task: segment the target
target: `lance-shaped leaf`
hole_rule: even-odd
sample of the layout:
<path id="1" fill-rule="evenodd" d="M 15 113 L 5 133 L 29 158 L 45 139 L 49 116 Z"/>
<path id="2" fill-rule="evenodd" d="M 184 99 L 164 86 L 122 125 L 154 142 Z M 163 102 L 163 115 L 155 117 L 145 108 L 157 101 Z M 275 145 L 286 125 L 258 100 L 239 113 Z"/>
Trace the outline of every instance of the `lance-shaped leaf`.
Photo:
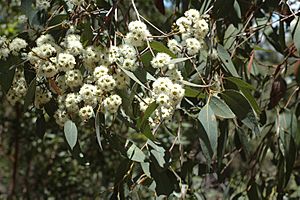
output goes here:
<path id="1" fill-rule="evenodd" d="M 217 121 L 215 115 L 213 111 L 210 107 L 209 104 L 206 104 L 201 110 L 198 116 L 198 118 L 207 134 L 213 153 L 215 153 L 217 149 L 217 140 L 218 136 Z"/>
<path id="2" fill-rule="evenodd" d="M 240 120 L 249 128 L 256 133 L 258 133 L 259 129 L 258 122 L 252 109 L 251 106 L 247 100 L 242 94 L 237 91 L 233 90 L 227 90 L 221 93 L 220 94 L 221 98 L 222 98 L 234 113 L 237 117 Z"/>
<path id="3" fill-rule="evenodd" d="M 233 113 L 229 107 L 224 101 L 219 98 L 215 96 L 213 96 L 210 98 L 209 105 L 210 107 L 213 111 L 216 116 L 223 118 L 235 118 L 235 114 Z"/>
<path id="4" fill-rule="evenodd" d="M 233 63 L 229 54 L 226 50 L 222 45 L 218 45 L 217 49 L 219 57 L 221 60 L 224 66 L 226 71 L 230 73 L 232 75 L 236 77 L 240 77 L 239 76 Z"/>
<path id="5" fill-rule="evenodd" d="M 169 50 L 165 45 L 160 42 L 156 41 L 152 41 L 150 44 L 150 47 L 159 52 L 161 52 L 169 54 L 172 58 L 176 58 L 176 55 Z"/>

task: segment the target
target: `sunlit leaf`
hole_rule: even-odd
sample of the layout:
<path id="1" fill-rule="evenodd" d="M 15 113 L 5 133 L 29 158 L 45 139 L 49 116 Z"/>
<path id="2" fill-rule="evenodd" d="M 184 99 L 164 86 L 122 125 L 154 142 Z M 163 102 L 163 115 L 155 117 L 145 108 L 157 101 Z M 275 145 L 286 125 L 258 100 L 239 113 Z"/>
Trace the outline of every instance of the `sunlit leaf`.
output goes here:
<path id="1" fill-rule="evenodd" d="M 77 130 L 76 124 L 70 120 L 66 121 L 68 122 L 65 122 L 64 127 L 64 131 L 65 137 L 71 149 L 73 149 L 76 144 L 77 140 L 78 131 Z"/>

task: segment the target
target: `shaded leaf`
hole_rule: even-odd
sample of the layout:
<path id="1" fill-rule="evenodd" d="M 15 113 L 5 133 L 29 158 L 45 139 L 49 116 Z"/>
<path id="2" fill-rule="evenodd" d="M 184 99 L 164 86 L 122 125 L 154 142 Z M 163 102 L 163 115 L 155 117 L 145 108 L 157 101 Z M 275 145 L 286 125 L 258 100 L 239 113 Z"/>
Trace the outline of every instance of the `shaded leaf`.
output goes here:
<path id="1" fill-rule="evenodd" d="M 165 11 L 164 0 L 154 0 L 155 5 L 157 9 L 158 9 L 160 13 L 164 15 L 165 13 Z"/>
<path id="2" fill-rule="evenodd" d="M 156 184 L 155 189 L 157 196 L 162 195 L 167 195 L 167 196 L 173 193 L 176 189 L 177 188 L 179 188 L 178 182 L 174 173 L 169 170 L 161 171 L 158 166 L 156 166 L 152 163 L 150 163 L 150 172 Z"/>
<path id="3" fill-rule="evenodd" d="M 217 121 L 213 111 L 210 107 L 209 104 L 206 104 L 201 110 L 198 116 L 198 118 L 207 134 L 213 153 L 215 153 L 217 149 L 217 140 L 218 136 Z"/>
<path id="4" fill-rule="evenodd" d="M 46 131 L 46 123 L 45 118 L 43 113 L 41 113 L 38 117 L 36 121 L 36 133 L 39 138 L 43 138 L 44 135 Z"/>
<path id="5" fill-rule="evenodd" d="M 144 125 L 155 110 L 157 109 L 158 105 L 156 102 L 152 102 L 147 108 L 141 120 L 139 121 L 137 125 L 139 129 L 140 128 L 144 126 Z"/>
<path id="6" fill-rule="evenodd" d="M 236 91 L 232 90 L 227 90 L 221 93 L 220 94 L 221 98 L 225 100 L 226 103 L 234 113 L 237 117 L 239 119 L 249 128 L 256 133 L 260 132 L 259 131 L 258 121 L 257 120 L 249 103 L 245 97 L 240 93 Z"/>
<path id="7" fill-rule="evenodd" d="M 98 115 L 102 115 L 104 121 L 104 119 L 103 114 L 97 111 L 95 118 L 95 125 L 96 135 L 97 141 L 101 150 L 103 150 L 101 142 L 101 138 L 100 125 L 100 116 Z"/>
<path id="8" fill-rule="evenodd" d="M 219 98 L 215 96 L 212 96 L 209 101 L 209 106 L 213 111 L 215 115 L 224 118 L 235 118 L 235 114 L 233 113 L 229 107 L 224 101 Z"/>
<path id="9" fill-rule="evenodd" d="M 132 74 L 132 72 L 120 67 L 124 73 L 137 83 L 142 86 L 142 87 L 147 88 L 134 74 L 133 72 Z"/>
<path id="10" fill-rule="evenodd" d="M 24 110 L 26 110 L 30 104 L 34 101 L 35 96 L 36 84 L 36 78 L 34 78 L 31 82 L 28 88 L 24 101 Z"/>
<path id="11" fill-rule="evenodd" d="M 204 94 L 200 91 L 196 89 L 191 88 L 191 87 L 186 86 L 184 87 L 185 91 L 185 97 L 191 97 L 195 98 L 204 99 L 206 97 L 205 94 Z"/>
<path id="12" fill-rule="evenodd" d="M 239 78 L 235 77 L 227 77 L 224 79 L 228 80 L 233 83 L 238 87 L 240 88 L 244 88 L 252 90 L 255 90 L 256 88 L 250 84 Z"/>
<path id="13" fill-rule="evenodd" d="M 233 63 L 229 54 L 225 48 L 224 50 L 224 47 L 222 45 L 218 44 L 217 49 L 217 50 L 219 57 L 221 60 L 226 71 L 230 73 L 232 75 L 236 77 L 240 77 L 239 76 Z"/>
<path id="14" fill-rule="evenodd" d="M 300 53 L 300 17 L 297 17 L 297 22 L 294 32 L 293 40 L 296 48 L 297 48 L 298 52 L 299 55 Z"/>

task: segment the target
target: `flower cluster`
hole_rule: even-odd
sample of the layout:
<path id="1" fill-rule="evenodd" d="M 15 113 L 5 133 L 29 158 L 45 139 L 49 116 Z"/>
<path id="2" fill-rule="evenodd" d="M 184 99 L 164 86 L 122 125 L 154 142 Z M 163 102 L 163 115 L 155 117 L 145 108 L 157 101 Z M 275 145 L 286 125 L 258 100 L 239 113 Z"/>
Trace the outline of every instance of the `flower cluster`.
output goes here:
<path id="1" fill-rule="evenodd" d="M 1 36 L 0 39 L 0 59 L 4 59 L 3 60 L 7 59 L 7 58 L 9 55 L 10 51 L 8 45 L 9 41 L 8 40 L 5 36 Z"/>
<path id="2" fill-rule="evenodd" d="M 107 48 L 100 45 L 85 46 L 80 40 L 80 36 L 77 32 L 76 27 L 71 26 L 59 43 L 49 34 L 41 35 L 35 40 L 35 44 L 28 53 L 22 54 L 36 73 L 36 84 L 34 104 L 36 108 L 40 109 L 51 100 L 57 101 L 58 107 L 54 115 L 57 124 L 61 126 L 69 119 L 79 118 L 84 122 L 93 117 L 95 110 L 104 112 L 109 115 L 113 115 L 118 111 L 124 100 L 118 95 L 119 89 L 129 93 L 128 87 L 130 83 L 129 71 L 135 72 L 140 67 L 139 51 L 145 47 L 151 35 L 145 23 L 138 21 L 129 22 L 128 31 L 120 45 L 114 44 Z M 179 65 L 173 62 L 174 54 L 180 57 L 196 55 L 203 48 L 204 38 L 208 31 L 208 25 L 196 10 L 188 10 L 185 15 L 176 21 L 181 35 L 181 42 L 176 39 L 169 39 L 167 46 L 173 54 L 166 52 L 157 52 L 153 57 L 150 63 L 155 71 L 152 78 L 153 83 L 146 83 L 148 87 L 152 86 L 149 92 L 144 91 L 144 98 L 140 100 L 140 109 L 143 113 L 153 101 L 159 106 L 149 120 L 153 127 L 166 120 L 170 120 L 180 104 L 185 92 L 182 82 L 183 78 L 179 69 Z M 26 83 L 22 70 L 17 69 L 13 84 L 7 95 L 9 103 L 14 104 L 22 99 L 26 93 Z M 7 58 L 9 54 L 16 55 L 27 48 L 27 42 L 20 38 L 16 38 L 10 42 L 4 38 L 0 38 L 0 58 Z M 50 4 L 48 0 L 36 0 L 36 6 L 40 9 L 47 9 Z M 84 5 L 84 1 L 73 0 L 69 2 L 76 6 Z"/>
<path id="3" fill-rule="evenodd" d="M 170 120 L 177 106 L 179 106 L 184 95 L 185 90 L 184 90 L 182 85 L 173 81 L 168 77 L 160 77 L 153 82 L 152 86 L 151 97 L 143 98 L 140 102 L 140 111 L 145 112 L 147 108 L 151 103 L 155 102 L 158 104 L 158 108 L 154 114 L 154 116 L 150 117 L 149 121 L 151 122 L 152 127 L 159 125 L 162 121 L 166 120 Z"/>
<path id="4" fill-rule="evenodd" d="M 147 28 L 146 24 L 140 21 L 132 21 L 134 22 L 130 22 L 128 26 L 129 31 L 130 32 L 126 34 L 125 41 L 128 44 L 130 44 L 137 47 L 142 46 L 149 36 L 152 36 Z"/>
<path id="5" fill-rule="evenodd" d="M 8 100 L 10 104 L 15 105 L 17 101 L 18 102 L 21 102 L 23 98 L 26 94 L 27 90 L 26 81 L 24 75 L 23 70 L 17 68 L 15 72 L 15 73 L 12 85 L 8 92 L 6 96 L 7 96 L 7 100 Z"/>
<path id="6" fill-rule="evenodd" d="M 183 14 L 186 15 L 177 19 L 176 24 L 178 27 L 179 31 L 181 35 L 181 39 L 182 41 L 180 42 L 174 39 L 169 40 L 168 42 L 168 46 L 169 48 L 174 54 L 179 55 L 183 53 L 185 53 L 190 56 L 192 56 L 197 55 L 200 51 L 200 50 L 204 48 L 204 39 L 207 34 L 209 30 L 209 26 L 207 22 L 206 21 L 205 17 L 200 15 L 199 11 L 198 11 L 194 9 L 190 9 Z"/>

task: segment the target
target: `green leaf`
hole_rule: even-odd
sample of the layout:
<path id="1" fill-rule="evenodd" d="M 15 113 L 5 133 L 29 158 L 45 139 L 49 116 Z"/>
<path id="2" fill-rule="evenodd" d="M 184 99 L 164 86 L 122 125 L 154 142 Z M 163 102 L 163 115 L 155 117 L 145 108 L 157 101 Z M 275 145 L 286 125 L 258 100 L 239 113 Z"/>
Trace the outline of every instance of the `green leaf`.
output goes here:
<path id="1" fill-rule="evenodd" d="M 21 0 L 21 8 L 23 9 L 21 9 L 24 14 L 29 18 L 27 19 L 31 19 L 32 15 L 33 15 L 34 11 L 32 7 L 33 0 Z"/>
<path id="2" fill-rule="evenodd" d="M 249 184 L 248 188 L 250 188 L 247 191 L 247 195 L 249 199 L 261 200 L 262 199 L 261 192 L 260 192 L 258 184 L 255 182 L 256 181 L 252 179 Z"/>
<path id="3" fill-rule="evenodd" d="M 101 138 L 100 127 L 100 118 L 99 116 L 100 114 L 97 110 L 95 118 L 95 126 L 97 141 L 101 150 L 103 150 L 101 142 Z M 104 117 L 103 118 L 104 120 Z"/>
<path id="4" fill-rule="evenodd" d="M 174 58 L 176 59 L 172 59 L 169 63 L 170 64 L 175 64 L 183 62 L 190 59 L 191 58 Z"/>
<path id="5" fill-rule="evenodd" d="M 91 45 L 93 37 L 93 31 L 91 27 L 91 23 L 88 21 L 82 24 L 83 28 L 82 32 L 81 37 L 82 42 L 86 45 Z"/>
<path id="6" fill-rule="evenodd" d="M 245 97 L 240 93 L 236 91 L 232 90 L 227 90 L 221 93 L 220 94 L 221 98 L 222 98 L 234 113 L 237 117 L 239 119 L 249 128 L 256 133 L 260 132 L 259 131 L 258 121 L 257 120 L 249 103 Z"/>
<path id="7" fill-rule="evenodd" d="M 164 158 L 165 154 L 164 152 L 161 152 L 154 150 L 149 151 L 151 152 L 151 153 L 155 158 L 160 167 L 164 168 L 163 167 L 165 166 L 166 162 Z"/>
<path id="8" fill-rule="evenodd" d="M 137 127 L 139 128 L 143 127 L 149 118 L 156 109 L 157 109 L 158 105 L 156 102 L 152 102 L 147 108 L 141 120 L 140 121 L 139 123 L 138 121 Z"/>
<path id="9" fill-rule="evenodd" d="M 153 58 L 153 56 L 150 51 L 148 51 L 144 53 L 141 55 L 141 60 L 145 68 L 146 67 L 150 67 L 151 65 L 151 61 Z"/>
<path id="10" fill-rule="evenodd" d="M 256 101 L 252 95 L 249 90 L 242 88 L 240 89 L 241 91 L 248 101 L 253 109 L 256 113 L 258 115 L 260 115 L 261 111 L 261 110 L 259 106 Z"/>
<path id="11" fill-rule="evenodd" d="M 182 80 L 181 82 L 185 85 L 193 87 L 202 88 L 210 87 L 207 85 L 201 85 L 193 83 L 188 81 Z"/>
<path id="12" fill-rule="evenodd" d="M 241 91 L 251 105 L 254 110 L 258 116 L 261 112 L 261 111 L 256 101 L 249 90 L 255 90 L 255 87 L 239 78 L 233 77 L 227 77 L 224 79 L 228 80 L 236 85 Z"/>
<path id="13" fill-rule="evenodd" d="M 235 0 L 233 5 L 234 7 L 234 9 L 239 19 L 241 18 L 241 10 L 239 4 L 237 0 Z"/>
<path id="14" fill-rule="evenodd" d="M 155 189 L 157 196 L 163 195 L 167 195 L 167 196 L 171 194 L 175 191 L 176 188 L 179 188 L 178 182 L 179 184 L 179 182 L 173 172 L 169 170 L 163 170 L 158 167 L 160 166 L 156 166 L 152 163 L 150 163 L 150 172 L 156 184 Z"/>
<path id="15" fill-rule="evenodd" d="M 5 94 L 6 93 L 7 93 L 11 87 L 11 86 L 13 82 L 15 71 L 14 67 L 13 69 L 11 69 L 3 73 L 0 73 L 0 83 L 2 88 Z"/>
<path id="16" fill-rule="evenodd" d="M 219 57 L 221 60 L 224 66 L 226 71 L 230 73 L 232 75 L 236 77 L 240 77 L 239 76 L 233 63 L 229 54 L 226 50 L 222 45 L 218 44 L 217 49 L 217 50 Z"/>
<path id="17" fill-rule="evenodd" d="M 146 162 L 142 162 L 140 163 L 143 171 L 147 176 L 151 178 L 150 167 L 150 163 Z"/>
<path id="18" fill-rule="evenodd" d="M 143 87 L 149 89 L 133 74 L 132 72 L 125 69 L 121 67 L 120 67 L 124 73 L 137 83 Z"/>
<path id="19" fill-rule="evenodd" d="M 152 41 L 151 43 L 150 41 L 150 47 L 158 52 L 161 52 L 166 53 L 172 57 L 172 58 L 176 58 L 176 55 L 169 50 L 165 45 L 160 42 L 156 41 Z"/>
<path id="20" fill-rule="evenodd" d="M 70 120 L 69 120 L 65 122 L 64 127 L 64 133 L 67 141 L 71 149 L 73 150 L 74 146 L 76 145 L 78 132 L 77 129 L 76 124 Z"/>
<path id="21" fill-rule="evenodd" d="M 225 77 L 226 80 L 228 80 L 233 83 L 238 87 L 240 88 L 244 88 L 252 90 L 255 90 L 256 88 L 250 84 L 246 82 L 239 78 L 235 77 Z"/>
<path id="22" fill-rule="evenodd" d="M 155 140 L 155 138 L 153 134 L 152 133 L 151 128 L 149 124 L 150 123 L 147 123 L 143 126 L 142 127 L 141 133 L 149 139 L 153 141 Z"/>
<path id="23" fill-rule="evenodd" d="M 298 16 L 297 18 L 297 23 L 294 31 L 294 35 L 293 39 L 296 49 L 297 47 L 298 53 L 299 55 L 300 53 L 300 19 Z"/>
<path id="24" fill-rule="evenodd" d="M 185 91 L 185 97 L 190 97 L 194 98 L 203 99 L 206 97 L 205 94 L 204 94 L 200 91 L 196 89 L 191 88 L 191 87 L 186 86 L 184 87 Z"/>
<path id="25" fill-rule="evenodd" d="M 210 107 L 209 104 L 206 104 L 201 110 L 198 116 L 198 118 L 207 134 L 213 153 L 215 153 L 217 149 L 218 130 L 217 125 L 217 121 L 213 111 Z"/>
<path id="26" fill-rule="evenodd" d="M 144 153 L 142 152 L 140 148 L 139 148 L 133 143 L 127 151 L 127 155 L 130 160 L 138 162 L 144 162 L 144 161 L 146 157 Z"/>
<path id="27" fill-rule="evenodd" d="M 215 96 L 212 96 L 209 101 L 209 106 L 213 111 L 215 115 L 220 117 L 223 118 L 235 118 L 235 114 L 233 113 L 229 107 L 224 101 L 219 98 Z"/>
<path id="28" fill-rule="evenodd" d="M 285 109 L 284 112 L 280 113 L 279 117 L 279 121 L 277 123 L 276 127 L 280 128 L 279 129 L 279 131 L 283 131 L 285 133 L 291 134 L 296 140 L 298 129 L 298 127 L 296 115 L 290 110 L 289 109 Z"/>
<path id="29" fill-rule="evenodd" d="M 46 130 L 46 123 L 45 118 L 43 113 L 40 113 L 36 121 L 36 134 L 38 137 L 42 139 L 45 134 Z"/>
<path id="30" fill-rule="evenodd" d="M 26 110 L 30 104 L 34 101 L 35 96 L 36 84 L 36 78 L 34 78 L 31 82 L 28 88 L 24 101 L 24 110 Z"/>

